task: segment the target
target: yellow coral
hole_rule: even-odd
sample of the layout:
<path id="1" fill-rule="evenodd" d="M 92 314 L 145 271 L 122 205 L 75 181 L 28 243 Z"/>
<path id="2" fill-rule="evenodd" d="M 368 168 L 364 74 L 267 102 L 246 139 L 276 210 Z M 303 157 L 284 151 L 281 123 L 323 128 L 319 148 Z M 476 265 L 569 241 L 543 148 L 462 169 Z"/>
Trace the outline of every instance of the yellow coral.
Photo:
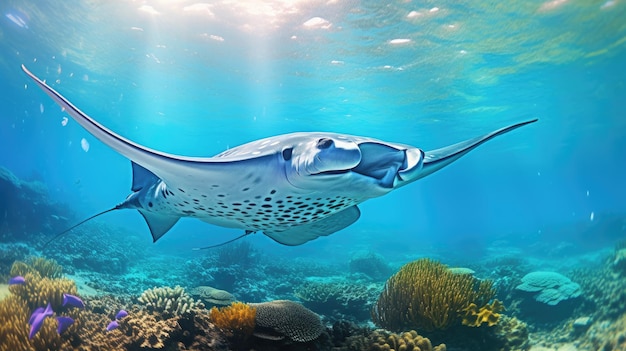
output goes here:
<path id="1" fill-rule="evenodd" d="M 252 335 L 255 327 L 256 308 L 241 302 L 235 302 L 229 306 L 221 308 L 213 307 L 210 311 L 210 318 L 212 323 L 224 332 L 228 334 L 228 336 L 234 339 L 245 340 Z"/>
<path id="2" fill-rule="evenodd" d="M 28 337 L 30 327 L 28 322 L 31 312 L 28 307 L 26 302 L 17 296 L 12 295 L 0 302 L 0 351 L 10 351 L 21 350 L 25 351 L 54 350 L 70 349 L 69 342 L 56 332 L 57 322 L 52 318 L 46 318 L 39 332 L 30 341 Z"/>
<path id="3" fill-rule="evenodd" d="M 41 257 L 31 257 L 25 262 L 18 261 L 14 262 L 11 268 L 11 276 L 15 276 L 19 275 L 23 276 L 29 273 L 37 272 L 40 276 L 53 279 L 57 278 L 61 278 L 63 274 L 63 270 L 61 266 L 54 260 Z"/>
<path id="4" fill-rule="evenodd" d="M 46 318 L 39 332 L 30 341 L 28 337 L 30 327 L 28 323 L 31 314 L 36 308 L 46 306 L 49 302 L 54 310 L 58 310 L 62 305 L 63 293 L 76 294 L 77 290 L 74 282 L 64 278 L 52 278 L 60 276 L 61 268 L 55 262 L 42 259 L 29 259 L 33 265 L 17 261 L 11 266 L 11 276 L 22 275 L 26 279 L 24 284 L 9 286 L 10 295 L 0 302 L 0 351 L 17 350 L 31 351 L 40 350 L 53 350 L 70 349 L 69 342 L 66 336 L 73 330 L 77 330 L 80 325 L 78 316 L 80 312 L 71 310 L 66 313 L 75 320 L 69 331 L 60 336 L 56 331 L 57 323 L 54 318 Z"/>
<path id="5" fill-rule="evenodd" d="M 30 310 L 33 310 L 39 307 L 45 307 L 49 302 L 54 310 L 58 310 L 62 306 L 63 298 L 63 293 L 77 295 L 77 289 L 74 281 L 64 278 L 57 279 L 43 278 L 37 273 L 25 273 L 25 284 L 13 285 L 9 287 L 10 292 L 26 301 Z"/>
<path id="6" fill-rule="evenodd" d="M 501 316 L 500 312 L 504 311 L 504 305 L 497 299 L 491 304 L 487 304 L 480 308 L 474 303 L 471 304 L 462 310 L 464 314 L 462 317 L 462 324 L 467 326 L 478 327 L 485 323 L 489 326 L 495 326 L 498 322 Z"/>
<path id="7" fill-rule="evenodd" d="M 377 325 L 392 330 L 399 330 L 409 328 L 414 328 L 426 330 L 444 329 L 460 324 L 464 309 L 473 303 L 483 308 L 495 295 L 492 282 L 487 280 L 480 281 L 472 276 L 455 274 L 448 269 L 446 265 L 429 259 L 421 259 L 405 265 L 393 276 L 388 280 L 382 293 L 372 311 L 372 318 Z"/>
<path id="8" fill-rule="evenodd" d="M 381 330 L 373 331 L 369 336 L 364 336 L 365 340 L 365 347 L 363 349 L 375 351 L 387 350 L 406 351 L 445 351 L 446 347 L 444 343 L 437 346 L 433 347 L 429 339 L 419 335 L 416 331 L 412 330 L 408 332 L 404 332 L 399 334 L 391 333 Z"/>

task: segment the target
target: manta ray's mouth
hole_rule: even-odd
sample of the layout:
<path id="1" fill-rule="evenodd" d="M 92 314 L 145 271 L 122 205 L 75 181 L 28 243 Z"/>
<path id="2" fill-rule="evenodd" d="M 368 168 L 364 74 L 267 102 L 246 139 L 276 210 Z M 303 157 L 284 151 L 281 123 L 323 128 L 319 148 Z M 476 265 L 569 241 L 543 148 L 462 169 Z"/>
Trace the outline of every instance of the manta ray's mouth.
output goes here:
<path id="1" fill-rule="evenodd" d="M 372 142 L 359 143 L 359 147 L 361 154 L 361 160 L 355 167 L 347 169 L 331 170 L 312 174 L 318 176 L 325 176 L 342 175 L 350 173 L 354 173 L 370 179 L 381 187 L 388 188 L 392 188 L 399 172 L 407 166 L 405 150 L 394 148 L 383 144 Z"/>

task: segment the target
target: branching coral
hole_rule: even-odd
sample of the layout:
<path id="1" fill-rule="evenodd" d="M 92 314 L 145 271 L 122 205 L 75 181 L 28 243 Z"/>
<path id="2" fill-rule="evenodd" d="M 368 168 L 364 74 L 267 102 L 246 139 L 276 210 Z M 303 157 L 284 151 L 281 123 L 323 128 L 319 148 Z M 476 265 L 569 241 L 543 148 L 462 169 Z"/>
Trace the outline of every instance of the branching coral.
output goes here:
<path id="1" fill-rule="evenodd" d="M 382 293 L 372 311 L 372 318 L 377 325 L 392 330 L 399 330 L 413 328 L 425 330 L 446 329 L 461 323 L 463 311 L 473 303 L 481 308 L 488 304 L 495 296 L 492 282 L 488 280 L 481 281 L 470 275 L 453 274 L 444 264 L 428 259 L 421 259 L 405 265 L 393 276 L 388 280 Z"/>
<path id="2" fill-rule="evenodd" d="M 186 293 L 182 287 L 176 286 L 175 288 L 167 287 L 156 287 L 147 290 L 142 293 L 138 300 L 147 307 L 148 310 L 159 314 L 166 318 L 173 316 L 186 314 L 196 307 L 203 308 L 204 306 L 201 301 L 196 301 Z"/>
<path id="3" fill-rule="evenodd" d="M 210 311 L 210 319 L 213 324 L 226 333 L 229 338 L 236 341 L 243 342 L 251 336 L 254 330 L 255 326 L 256 308 L 241 302 L 235 302 L 232 305 L 218 309 L 217 307 L 213 307 Z"/>

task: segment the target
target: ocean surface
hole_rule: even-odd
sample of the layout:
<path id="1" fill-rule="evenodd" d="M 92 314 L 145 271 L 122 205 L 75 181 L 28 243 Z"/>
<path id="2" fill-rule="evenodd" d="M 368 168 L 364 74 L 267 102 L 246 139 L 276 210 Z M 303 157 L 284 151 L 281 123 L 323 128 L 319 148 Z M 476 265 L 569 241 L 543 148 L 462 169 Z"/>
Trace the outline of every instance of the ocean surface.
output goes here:
<path id="1" fill-rule="evenodd" d="M 43 256 L 37 245 L 78 221 L 122 202 L 131 191 L 131 162 L 90 135 L 36 86 L 20 68 L 22 64 L 104 126 L 130 140 L 150 148 L 177 155 L 208 157 L 248 142 L 285 133 L 318 131 L 359 135 L 431 150 L 463 141 L 518 122 L 538 117 L 538 121 L 488 142 L 447 167 L 412 184 L 361 204 L 361 218 L 348 228 L 299 246 L 282 246 L 259 232 L 242 239 L 262 256 L 278 257 L 296 265 L 303 259 L 323 265 L 345 265 L 358 253 L 374 253 L 396 268 L 423 256 L 454 265 L 469 266 L 497 257 L 515 256 L 533 260 L 535 267 L 564 272 L 598 263 L 626 237 L 626 2 L 620 0 L 596 1 L 372 1 L 310 0 L 236 1 L 44 1 L 4 0 L 0 6 L 0 165 L 24 181 L 35 181 L 45 186 L 47 199 L 62 208 L 63 223 L 31 233 L 13 234 L 7 242 L 21 241 Z M 144 255 L 135 259 L 177 257 L 192 261 L 212 252 L 191 249 L 221 243 L 243 234 L 240 230 L 219 227 L 184 217 L 160 240 L 153 244 L 148 227 L 137 210 L 119 210 L 98 217 L 93 223 L 110 228 L 110 237 L 98 237 L 95 245 L 106 246 L 131 236 Z M 88 231 L 73 231 L 54 240 L 57 247 L 94 243 Z M 39 214 L 28 206 L 18 208 L 8 195 L 1 194 L 5 211 L 21 212 L 36 222 Z M 184 285 L 187 278 L 179 275 L 170 285 Z M 0 227 L 12 221 L 0 212 Z"/>

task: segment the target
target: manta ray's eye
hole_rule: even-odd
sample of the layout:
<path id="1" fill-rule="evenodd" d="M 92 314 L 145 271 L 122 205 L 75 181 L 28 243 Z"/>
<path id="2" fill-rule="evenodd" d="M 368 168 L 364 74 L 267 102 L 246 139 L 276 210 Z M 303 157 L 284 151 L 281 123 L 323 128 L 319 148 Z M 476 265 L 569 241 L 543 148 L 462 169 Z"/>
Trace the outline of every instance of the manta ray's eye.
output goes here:
<path id="1" fill-rule="evenodd" d="M 289 161 L 292 157 L 293 148 L 287 148 L 282 151 L 282 156 L 285 161 Z"/>
<path id="2" fill-rule="evenodd" d="M 317 148 L 320 149 L 326 149 L 330 147 L 333 143 L 333 140 L 328 138 L 322 138 L 317 141 Z"/>

